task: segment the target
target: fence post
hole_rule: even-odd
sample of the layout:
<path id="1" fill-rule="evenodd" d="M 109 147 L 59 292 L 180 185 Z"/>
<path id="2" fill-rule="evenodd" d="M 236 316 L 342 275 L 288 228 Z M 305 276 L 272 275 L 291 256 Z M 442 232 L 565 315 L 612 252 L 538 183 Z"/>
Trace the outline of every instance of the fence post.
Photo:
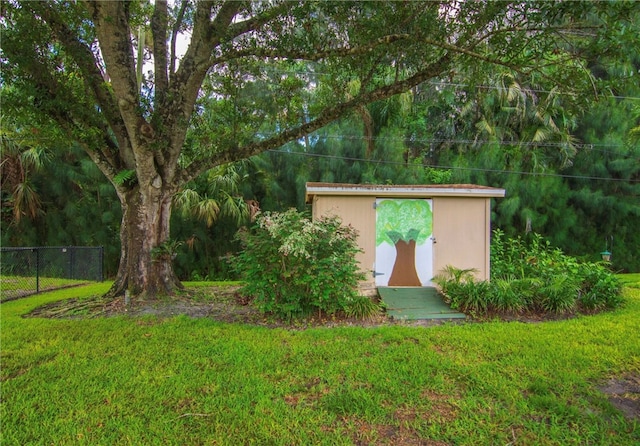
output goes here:
<path id="1" fill-rule="evenodd" d="M 100 259 L 99 263 L 100 265 L 99 272 L 100 282 L 104 281 L 104 247 L 100 245 L 99 249 L 99 253 Z"/>
<path id="2" fill-rule="evenodd" d="M 34 250 L 36 254 L 36 293 L 37 295 L 40 291 L 39 286 L 39 283 L 40 261 L 39 250 L 40 249 L 36 248 Z"/>
<path id="3" fill-rule="evenodd" d="M 74 272 L 75 254 L 75 247 L 70 246 L 66 248 L 68 252 L 69 266 L 69 279 L 74 279 Z"/>

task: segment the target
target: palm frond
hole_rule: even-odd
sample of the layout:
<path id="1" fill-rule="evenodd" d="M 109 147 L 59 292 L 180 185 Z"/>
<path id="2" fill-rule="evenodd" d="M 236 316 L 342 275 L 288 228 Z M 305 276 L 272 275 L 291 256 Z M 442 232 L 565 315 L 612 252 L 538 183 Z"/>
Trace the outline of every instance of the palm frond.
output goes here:
<path id="1" fill-rule="evenodd" d="M 207 226 L 207 227 L 211 227 L 218 217 L 220 212 L 220 206 L 217 200 L 210 198 L 205 198 L 199 202 L 195 208 L 195 213 L 198 218 L 204 220 Z"/>
<path id="2" fill-rule="evenodd" d="M 14 218 L 17 223 L 19 223 L 22 217 L 26 216 L 31 219 L 35 219 L 40 212 L 41 205 L 41 201 L 37 192 L 33 186 L 31 185 L 29 181 L 24 181 L 15 186 L 13 193 Z"/>

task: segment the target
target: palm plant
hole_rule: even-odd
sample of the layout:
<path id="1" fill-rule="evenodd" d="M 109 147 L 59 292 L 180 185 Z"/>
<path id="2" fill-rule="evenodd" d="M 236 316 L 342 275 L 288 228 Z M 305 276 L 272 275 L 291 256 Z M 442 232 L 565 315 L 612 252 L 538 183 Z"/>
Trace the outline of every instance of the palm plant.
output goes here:
<path id="1" fill-rule="evenodd" d="M 41 213 L 41 199 L 36 189 L 30 179 L 32 173 L 41 169 L 48 157 L 47 151 L 42 147 L 36 144 L 35 140 L 21 131 L 16 122 L 4 116 L 0 116 L 0 162 L 1 170 L 2 208 L 13 208 L 11 222 L 19 223 L 23 217 L 33 220 Z"/>
<path id="2" fill-rule="evenodd" d="M 256 207 L 250 208 L 248 203 L 240 194 L 240 184 L 248 178 L 243 171 L 243 167 L 247 162 L 223 165 L 212 169 L 202 176 L 190 183 L 177 194 L 174 199 L 174 204 L 183 217 L 192 217 L 204 221 L 209 229 L 221 216 L 229 217 L 239 225 L 247 221 L 256 211 Z"/>

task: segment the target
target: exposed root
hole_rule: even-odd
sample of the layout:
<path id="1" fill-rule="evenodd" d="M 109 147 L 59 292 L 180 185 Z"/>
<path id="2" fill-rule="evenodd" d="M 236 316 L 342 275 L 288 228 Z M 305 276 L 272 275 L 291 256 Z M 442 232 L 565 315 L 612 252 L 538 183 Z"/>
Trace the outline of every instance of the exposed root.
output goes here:
<path id="1" fill-rule="evenodd" d="M 85 299 L 71 299 L 53 302 L 36 308 L 30 312 L 24 315 L 24 317 L 64 318 L 76 318 L 97 317 L 108 313 L 110 309 L 110 305 L 113 305 L 114 299 L 101 296 L 98 296 Z"/>

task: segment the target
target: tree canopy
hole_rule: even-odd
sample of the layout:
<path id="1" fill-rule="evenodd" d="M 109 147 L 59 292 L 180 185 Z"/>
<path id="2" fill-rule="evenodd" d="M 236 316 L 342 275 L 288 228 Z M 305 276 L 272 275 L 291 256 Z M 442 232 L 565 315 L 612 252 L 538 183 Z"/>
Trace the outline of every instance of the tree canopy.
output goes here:
<path id="1" fill-rule="evenodd" d="M 62 148 L 72 142 L 81 147 L 112 184 L 122 205 L 120 267 L 111 293 L 170 293 L 179 284 L 169 259 L 152 254 L 168 242 L 173 198 L 187 183 L 212 168 L 297 141 L 348 113 L 358 112 L 368 121 L 362 106 L 402 93 L 427 81 L 463 78 L 480 83 L 500 72 L 547 91 L 559 89 L 574 94 L 573 106 L 580 108 L 599 93 L 583 57 L 596 51 L 618 52 L 620 41 L 610 37 L 624 35 L 625 19 L 635 7 L 634 3 L 494 1 L 399 2 L 187 1 L 65 1 L 37 2 L 12 0 L 3 3 L 1 69 L 4 107 Z"/>

